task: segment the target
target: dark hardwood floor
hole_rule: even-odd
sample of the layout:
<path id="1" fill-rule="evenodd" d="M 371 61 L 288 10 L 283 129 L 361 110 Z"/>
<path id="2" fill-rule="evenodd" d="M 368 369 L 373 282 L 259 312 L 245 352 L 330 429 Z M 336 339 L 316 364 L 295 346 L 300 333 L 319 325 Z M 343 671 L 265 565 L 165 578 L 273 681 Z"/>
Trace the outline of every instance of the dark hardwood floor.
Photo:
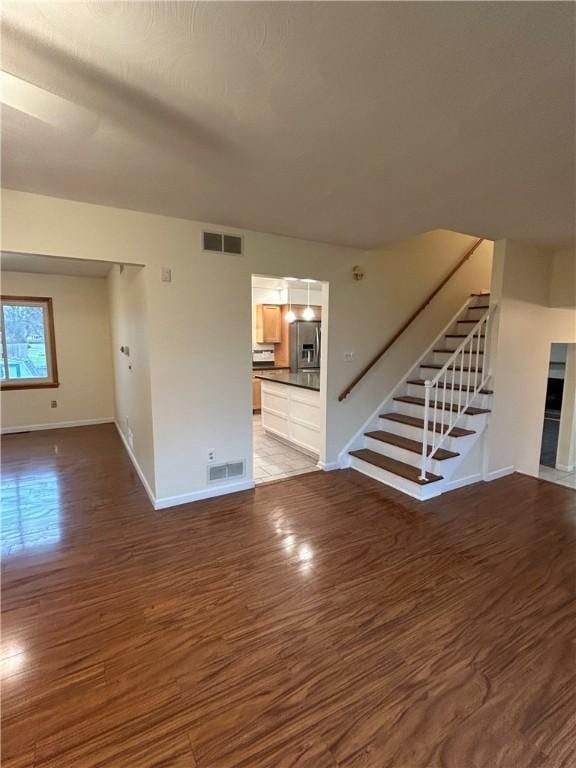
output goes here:
<path id="1" fill-rule="evenodd" d="M 575 666 L 575 491 L 519 475 L 463 489 L 425 503 L 414 502 L 351 470 L 306 475 L 244 493 L 154 513 L 111 425 L 6 437 L 3 441 L 3 651 L 2 724 L 3 768 L 353 768 L 568 768 L 576 765 Z"/>

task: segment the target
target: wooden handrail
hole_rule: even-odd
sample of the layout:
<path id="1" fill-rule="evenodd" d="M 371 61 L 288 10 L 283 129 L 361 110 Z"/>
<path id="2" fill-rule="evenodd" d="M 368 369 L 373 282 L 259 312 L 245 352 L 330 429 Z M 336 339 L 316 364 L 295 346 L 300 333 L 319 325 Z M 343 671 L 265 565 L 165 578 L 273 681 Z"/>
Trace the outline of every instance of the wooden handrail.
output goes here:
<path id="1" fill-rule="evenodd" d="M 446 284 L 451 278 L 472 255 L 485 239 L 481 238 L 475 243 L 457 263 L 443 280 L 385 345 L 370 361 L 339 396 L 338 400 L 341 402 L 348 396 L 353 389 L 364 377 L 414 321 Z"/>

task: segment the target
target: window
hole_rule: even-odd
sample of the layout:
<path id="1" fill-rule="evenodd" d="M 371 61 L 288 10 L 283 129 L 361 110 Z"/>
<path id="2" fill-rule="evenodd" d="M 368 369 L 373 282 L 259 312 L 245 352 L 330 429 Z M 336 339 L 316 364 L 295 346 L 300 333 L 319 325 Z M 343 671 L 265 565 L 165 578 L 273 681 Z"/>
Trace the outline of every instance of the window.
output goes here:
<path id="1" fill-rule="evenodd" d="M 0 384 L 2 389 L 21 389 L 59 386 L 58 379 L 55 346 L 52 298 L 1 296 L 0 326 L 1 351 L 0 364 Z"/>

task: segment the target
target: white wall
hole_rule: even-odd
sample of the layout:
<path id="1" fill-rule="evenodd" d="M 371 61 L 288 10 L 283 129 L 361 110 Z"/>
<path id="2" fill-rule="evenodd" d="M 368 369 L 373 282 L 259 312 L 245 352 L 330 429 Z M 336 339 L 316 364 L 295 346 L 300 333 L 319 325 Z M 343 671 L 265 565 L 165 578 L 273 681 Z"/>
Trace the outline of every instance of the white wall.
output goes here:
<path id="1" fill-rule="evenodd" d="M 150 494 L 155 495 L 155 468 L 148 337 L 148 317 L 146 299 L 145 267 L 124 266 L 114 265 L 109 273 L 108 282 L 114 368 L 114 381 L 116 406 L 115 419 L 144 476 Z M 120 352 L 120 347 L 128 347 L 129 355 Z"/>
<path id="2" fill-rule="evenodd" d="M 550 278 L 549 299 L 550 306 L 555 307 L 576 307 L 576 248 L 566 248 L 556 250 L 552 257 L 552 269 Z"/>
<path id="3" fill-rule="evenodd" d="M 492 297 L 499 305 L 493 330 L 491 361 L 493 371 L 494 405 L 487 437 L 486 458 L 486 470 L 489 477 L 514 469 L 534 476 L 538 475 L 540 451 L 551 346 L 552 342 L 567 343 L 576 341 L 576 310 L 571 307 L 551 307 L 551 284 L 570 280 L 570 263 L 565 261 L 566 274 L 562 275 L 551 251 L 514 241 L 499 241 L 495 244 Z"/>
<path id="4" fill-rule="evenodd" d="M 217 462 L 245 458 L 251 472 L 252 450 L 251 407 L 251 274 L 308 277 L 329 282 L 329 304 L 324 328 L 326 377 L 327 427 L 323 458 L 329 464 L 335 460 L 342 447 L 437 334 L 470 291 L 488 288 L 491 262 L 491 245 L 481 248 L 428 309 L 403 340 L 345 403 L 338 403 L 338 395 L 370 357 L 387 340 L 474 241 L 471 237 L 439 231 L 368 254 L 352 249 L 245 231 L 243 257 L 202 252 L 201 247 L 201 223 L 5 190 L 3 194 L 4 223 L 3 244 L 7 250 L 146 264 L 142 277 L 147 310 L 156 494 L 161 499 L 183 500 L 207 491 L 206 468 L 208 450 L 215 449 Z M 367 277 L 360 283 L 352 279 L 352 266 L 363 265 Z M 172 268 L 173 283 L 160 282 L 160 266 Z M 355 359 L 351 364 L 343 360 L 344 351 L 354 351 Z M 219 226 L 219 231 L 236 231 Z"/>
<path id="5" fill-rule="evenodd" d="M 54 317 L 56 349 L 60 386 L 56 388 L 2 391 L 1 396 L 3 430 L 49 425 L 113 420 L 114 406 L 107 288 L 106 279 L 25 273 L 3 272 L 2 277 L 2 293 L 12 295 L 52 297 Z M 52 400 L 57 400 L 57 408 L 49 407 Z"/>

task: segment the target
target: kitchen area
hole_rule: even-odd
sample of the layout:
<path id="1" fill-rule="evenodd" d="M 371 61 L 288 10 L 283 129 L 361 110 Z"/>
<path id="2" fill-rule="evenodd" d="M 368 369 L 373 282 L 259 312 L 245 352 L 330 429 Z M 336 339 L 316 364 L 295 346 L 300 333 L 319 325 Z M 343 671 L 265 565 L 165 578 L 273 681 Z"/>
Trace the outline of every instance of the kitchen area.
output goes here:
<path id="1" fill-rule="evenodd" d="M 258 484 L 317 470 L 321 439 L 320 364 L 321 359 L 323 284 L 315 280 L 290 277 L 280 278 L 252 276 L 252 375 L 254 447 L 254 480 Z"/>

